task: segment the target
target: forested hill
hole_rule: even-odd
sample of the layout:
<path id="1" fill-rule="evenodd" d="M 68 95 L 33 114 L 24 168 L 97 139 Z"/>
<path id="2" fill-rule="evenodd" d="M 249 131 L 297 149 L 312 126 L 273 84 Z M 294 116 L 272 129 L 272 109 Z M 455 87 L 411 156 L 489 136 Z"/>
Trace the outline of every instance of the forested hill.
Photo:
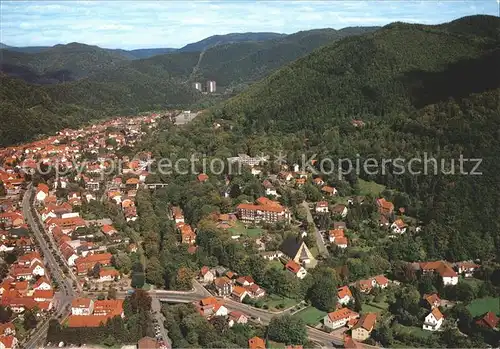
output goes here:
<path id="1" fill-rule="evenodd" d="M 171 128 L 160 134 L 146 146 L 158 156 L 187 156 L 194 151 L 210 156 L 225 157 L 240 153 L 253 155 L 285 153 L 289 163 L 301 163 L 302 155 L 311 156 L 316 153 L 316 160 L 350 158 L 354 164 L 358 155 L 361 162 L 366 158 L 381 159 L 420 159 L 410 171 L 396 173 L 390 165 L 378 168 L 378 173 L 354 172 L 339 179 L 336 161 L 333 173 L 322 174 L 322 178 L 345 195 L 360 195 L 358 177 L 386 185 L 385 197 L 406 210 L 406 215 L 414 217 L 424 225 L 422 233 L 394 240 L 383 250 L 375 252 L 395 260 L 411 261 L 445 259 L 452 261 L 475 259 L 488 260 L 500 257 L 500 164 L 497 157 L 500 152 L 500 90 L 499 43 L 496 38 L 500 19 L 484 16 L 464 19 L 440 26 L 425 26 L 394 23 L 373 34 L 345 39 L 316 51 L 278 71 L 184 129 Z M 459 175 L 459 156 L 468 159 L 482 159 L 477 175 Z M 423 154 L 436 158 L 437 174 L 432 167 L 424 175 Z M 351 119 L 362 119 L 367 124 L 363 127 L 353 127 Z M 475 163 L 466 163 L 463 170 L 470 173 Z M 214 131 L 214 121 L 223 126 Z"/>
<path id="2" fill-rule="evenodd" d="M 178 50 L 180 52 L 200 52 L 219 45 L 223 45 L 235 43 L 247 42 L 264 41 L 277 39 L 282 38 L 286 36 L 286 34 L 275 33 L 269 32 L 256 32 L 254 33 L 250 32 L 248 33 L 232 33 L 221 35 L 214 35 L 194 43 L 190 43 L 183 47 Z"/>
<path id="3" fill-rule="evenodd" d="M 473 92 L 481 92 L 499 86 L 499 39 L 500 18 L 487 16 L 475 16 L 438 26 L 428 26 L 412 24 L 394 23 L 372 34 L 351 37 L 324 47 L 285 67 L 252 87 L 247 91 L 228 101 L 223 108 L 227 117 L 243 115 L 248 128 L 255 131 L 268 130 L 290 132 L 305 129 L 321 129 L 327 124 L 335 124 L 338 120 L 358 117 L 369 120 L 378 119 L 386 114 L 397 111 L 407 111 L 454 97 L 466 96 Z"/>

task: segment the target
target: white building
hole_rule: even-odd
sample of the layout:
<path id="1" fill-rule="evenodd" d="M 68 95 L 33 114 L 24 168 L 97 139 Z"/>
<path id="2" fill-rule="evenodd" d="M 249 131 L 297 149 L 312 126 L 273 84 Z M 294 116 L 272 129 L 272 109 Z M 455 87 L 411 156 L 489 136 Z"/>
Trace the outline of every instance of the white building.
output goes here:
<path id="1" fill-rule="evenodd" d="M 328 213 L 329 211 L 328 202 L 324 201 L 320 201 L 316 203 L 316 207 L 315 209 L 316 213 Z"/>
<path id="2" fill-rule="evenodd" d="M 207 91 L 208 93 L 212 93 L 216 91 L 216 82 L 214 81 L 207 81 Z"/>
<path id="3" fill-rule="evenodd" d="M 72 315 L 90 315 L 93 313 L 94 307 L 94 302 L 92 299 L 86 298 L 77 298 L 72 301 L 71 307 Z"/>
<path id="4" fill-rule="evenodd" d="M 354 319 L 359 318 L 359 314 L 353 311 L 348 308 L 341 308 L 341 309 L 328 313 L 324 318 L 324 326 L 331 329 L 336 329 L 345 326 L 350 320 Z"/>
<path id="5" fill-rule="evenodd" d="M 431 331 L 435 331 L 439 330 L 442 325 L 444 318 L 442 314 L 439 310 L 438 308 L 434 308 L 426 317 L 423 324 L 423 329 L 426 330 Z"/>
<path id="6" fill-rule="evenodd" d="M 197 82 L 194 83 L 194 88 L 199 91 L 202 91 L 202 87 L 201 83 Z"/>

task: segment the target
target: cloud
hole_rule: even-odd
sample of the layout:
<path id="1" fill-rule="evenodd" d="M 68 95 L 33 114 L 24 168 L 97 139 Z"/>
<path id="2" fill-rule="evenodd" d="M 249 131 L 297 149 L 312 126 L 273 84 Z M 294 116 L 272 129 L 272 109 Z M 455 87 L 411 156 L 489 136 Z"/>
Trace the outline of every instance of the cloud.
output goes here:
<path id="1" fill-rule="evenodd" d="M 474 0 L 433 2 L 429 1 L 274 1 L 249 1 L 235 0 L 213 1 L 118 1 L 2 1 L 0 15 L 0 41 L 13 46 L 50 45 L 77 41 L 110 48 L 181 47 L 188 43 L 200 40 L 208 36 L 233 32 L 268 31 L 291 33 L 303 30 L 328 27 L 338 29 L 348 26 L 384 25 L 396 21 L 416 22 L 434 24 L 450 21 L 459 17 L 481 13 L 496 15 L 497 4 L 490 0 Z"/>

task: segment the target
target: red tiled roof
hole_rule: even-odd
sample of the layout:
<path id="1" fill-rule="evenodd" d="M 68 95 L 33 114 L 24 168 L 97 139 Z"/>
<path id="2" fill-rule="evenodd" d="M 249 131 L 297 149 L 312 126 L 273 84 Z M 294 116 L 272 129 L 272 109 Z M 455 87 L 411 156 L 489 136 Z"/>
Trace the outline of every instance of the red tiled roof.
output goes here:
<path id="1" fill-rule="evenodd" d="M 376 313 L 367 313 L 362 316 L 359 320 L 355 326 L 355 328 L 357 328 L 361 327 L 370 332 L 373 328 L 375 324 L 377 316 Z"/>
<path id="2" fill-rule="evenodd" d="M 348 286 L 343 286 L 339 288 L 338 287 L 337 293 L 338 291 L 338 298 L 341 299 L 345 297 L 345 296 L 352 297 L 352 293 Z"/>
<path id="3" fill-rule="evenodd" d="M 67 321 L 68 327 L 98 327 L 101 325 L 105 325 L 107 321 L 111 318 L 111 316 L 105 315 L 70 315 Z"/>
<path id="4" fill-rule="evenodd" d="M 248 340 L 248 344 L 250 349 L 266 349 L 265 343 L 264 339 L 254 336 L 256 337 L 253 337 Z"/>
<path id="5" fill-rule="evenodd" d="M 337 321 L 341 319 L 356 317 L 360 315 L 348 308 L 344 308 L 346 307 L 340 309 L 333 312 L 328 313 L 328 317 L 333 321 Z"/>
<path id="6" fill-rule="evenodd" d="M 299 264 L 292 260 L 290 260 L 286 263 L 285 268 L 295 274 L 297 274 L 300 270 L 301 266 Z"/>
<path id="7" fill-rule="evenodd" d="M 88 298 L 78 298 L 73 300 L 71 305 L 73 309 L 74 308 L 89 308 L 92 300 Z"/>

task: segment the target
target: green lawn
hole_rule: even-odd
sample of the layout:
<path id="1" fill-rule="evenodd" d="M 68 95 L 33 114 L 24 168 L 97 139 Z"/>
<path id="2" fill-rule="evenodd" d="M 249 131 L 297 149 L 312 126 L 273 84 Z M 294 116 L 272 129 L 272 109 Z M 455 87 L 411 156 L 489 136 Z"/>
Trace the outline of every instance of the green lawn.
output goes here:
<path id="1" fill-rule="evenodd" d="M 247 236 L 253 238 L 257 238 L 259 237 L 263 234 L 263 230 L 259 228 L 246 228 L 244 224 L 239 223 L 235 223 L 237 224 L 233 227 L 228 229 L 229 232 L 234 236 L 241 236 L 239 235 Z"/>
<path id="2" fill-rule="evenodd" d="M 426 338 L 432 335 L 433 333 L 432 331 L 428 331 L 424 330 L 420 327 L 412 326 L 404 326 L 399 324 L 396 328 L 397 333 L 410 333 L 417 336 L 422 338 Z"/>
<path id="3" fill-rule="evenodd" d="M 367 195 L 371 194 L 371 195 L 376 197 L 380 195 L 381 192 L 385 190 L 385 186 L 383 185 L 378 184 L 372 181 L 365 181 L 361 179 L 358 179 L 358 183 L 360 190 L 360 194 L 363 195 Z"/>
<path id="4" fill-rule="evenodd" d="M 296 300 L 272 294 L 274 295 L 272 295 L 267 296 L 264 300 L 264 304 L 268 306 L 269 310 L 282 310 L 294 306 L 298 303 Z M 283 307 L 278 308 L 279 304 L 285 306 Z"/>
<path id="5" fill-rule="evenodd" d="M 301 318 L 307 325 L 315 326 L 328 314 L 325 312 L 317 309 L 317 308 L 310 306 L 293 315 L 295 317 Z"/>
<path id="6" fill-rule="evenodd" d="M 467 283 L 468 284 L 472 287 L 473 287 L 476 292 L 478 291 L 481 286 L 484 282 L 485 281 L 474 278 L 466 278 L 460 277 L 459 282 Z"/>
<path id="7" fill-rule="evenodd" d="M 280 260 L 272 260 L 271 262 L 270 260 L 268 264 L 269 268 L 272 268 L 281 270 L 285 268 L 284 267 L 283 262 L 282 264 Z"/>
<path id="8" fill-rule="evenodd" d="M 378 303 L 372 302 L 367 302 L 369 303 L 364 303 L 362 306 L 362 312 L 365 313 L 370 312 L 379 313 L 387 309 L 388 307 L 388 303 L 382 302 Z"/>
<path id="9" fill-rule="evenodd" d="M 275 342 L 271 340 L 268 340 L 268 349 L 280 349 L 285 348 L 285 344 L 283 343 Z"/>
<path id="10" fill-rule="evenodd" d="M 467 307 L 473 316 L 477 316 L 485 314 L 487 312 L 491 311 L 500 316 L 500 297 L 495 298 L 491 297 L 477 299 L 471 302 Z"/>

